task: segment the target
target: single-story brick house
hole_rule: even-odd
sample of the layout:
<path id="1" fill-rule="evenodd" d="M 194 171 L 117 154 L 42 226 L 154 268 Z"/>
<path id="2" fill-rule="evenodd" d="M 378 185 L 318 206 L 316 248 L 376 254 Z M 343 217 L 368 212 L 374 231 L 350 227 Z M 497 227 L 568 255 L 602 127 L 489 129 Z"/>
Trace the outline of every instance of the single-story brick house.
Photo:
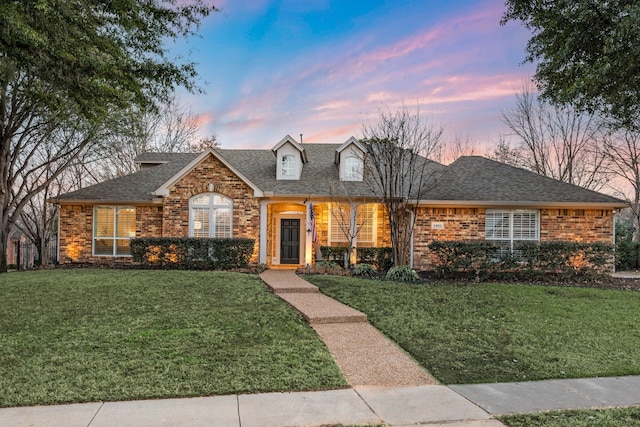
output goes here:
<path id="1" fill-rule="evenodd" d="M 301 144 L 287 136 L 270 149 L 214 149 L 199 153 L 147 153 L 138 157 L 138 172 L 60 196 L 54 202 L 60 205 L 59 258 L 61 263 L 97 263 L 129 260 L 129 239 L 133 237 L 253 237 L 257 243 L 252 261 L 271 265 L 307 265 L 313 263 L 317 245 L 345 245 L 347 240 L 338 212 L 349 212 L 359 230 L 353 245 L 357 247 L 391 246 L 385 211 L 362 177 L 364 148 L 354 137 L 341 144 Z M 429 269 L 432 265 L 427 245 L 432 240 L 499 240 L 508 244 L 521 240 L 597 242 L 614 243 L 614 212 L 627 206 L 622 200 L 478 156 L 464 156 L 448 166 L 429 161 L 429 169 L 444 177 L 420 202 L 417 210 L 411 257 L 414 269 Z M 311 207 L 313 211 L 317 243 L 312 238 Z"/>

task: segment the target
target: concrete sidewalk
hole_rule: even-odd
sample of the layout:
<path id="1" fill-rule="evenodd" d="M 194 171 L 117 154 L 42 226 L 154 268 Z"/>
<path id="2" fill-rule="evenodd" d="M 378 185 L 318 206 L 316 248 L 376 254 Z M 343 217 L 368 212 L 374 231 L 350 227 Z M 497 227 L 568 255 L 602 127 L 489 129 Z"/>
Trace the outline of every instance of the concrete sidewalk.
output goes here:
<path id="1" fill-rule="evenodd" d="M 551 380 L 514 383 L 504 383 L 461 385 L 451 385 L 450 388 L 486 410 L 490 413 L 498 415 L 525 413 L 566 409 L 578 409 L 601 408 L 615 406 L 640 406 L 640 376 L 627 376 L 623 377 L 615 377 Z"/>
<path id="2" fill-rule="evenodd" d="M 501 423 L 491 418 L 489 414 L 446 387 L 432 386 L 387 389 L 364 388 L 311 392 L 285 393 L 275 393 L 194 398 L 96 403 L 0 409 L 0 426 L 27 427 L 92 427 L 115 426 L 126 427 L 179 426 L 261 427 L 353 425 L 368 425 L 384 423 L 390 426 L 433 425 L 484 427 L 500 427 Z"/>
<path id="3" fill-rule="evenodd" d="M 126 427 L 177 426 L 268 427 L 360 425 L 384 424 L 394 426 L 500 427 L 504 425 L 492 417 L 499 414 L 530 413 L 545 410 L 602 408 L 614 406 L 640 406 L 640 376 L 538 381 L 533 382 L 443 386 L 439 385 L 393 388 L 355 387 L 350 389 L 308 392 L 249 394 L 194 398 L 95 403 L 0 409 L 0 426 L 31 427 L 87 427 L 120 426 Z"/>

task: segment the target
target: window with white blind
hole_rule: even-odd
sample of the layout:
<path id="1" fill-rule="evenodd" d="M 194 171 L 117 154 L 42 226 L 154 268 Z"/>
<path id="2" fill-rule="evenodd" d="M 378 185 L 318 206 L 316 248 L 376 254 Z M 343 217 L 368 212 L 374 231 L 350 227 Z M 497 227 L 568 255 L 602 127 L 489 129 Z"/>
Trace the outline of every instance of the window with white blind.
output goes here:
<path id="1" fill-rule="evenodd" d="M 130 239 L 136 236 L 136 219 L 135 208 L 130 207 L 96 206 L 94 209 L 93 234 L 93 254 L 99 256 L 130 256 L 129 243 Z"/>
<path id="2" fill-rule="evenodd" d="M 514 248 L 514 242 L 526 240 L 529 241 L 535 241 L 539 240 L 539 211 L 535 210 L 497 210 L 487 209 L 486 214 L 485 232 L 486 240 L 498 241 L 502 242 L 504 247 L 512 251 Z"/>
<path id="3" fill-rule="evenodd" d="M 376 204 L 364 204 L 357 207 L 356 212 L 355 227 L 356 239 L 358 243 L 374 243 L 375 241 Z M 351 206 L 342 204 L 344 205 L 333 204 L 331 211 L 330 237 L 331 243 L 347 243 L 351 220 Z"/>
<path id="4" fill-rule="evenodd" d="M 206 193 L 192 197 L 190 201 L 189 235 L 192 237 L 217 238 L 228 238 L 232 237 L 232 226 L 231 222 L 232 214 L 232 200 L 224 196 L 213 193 Z"/>

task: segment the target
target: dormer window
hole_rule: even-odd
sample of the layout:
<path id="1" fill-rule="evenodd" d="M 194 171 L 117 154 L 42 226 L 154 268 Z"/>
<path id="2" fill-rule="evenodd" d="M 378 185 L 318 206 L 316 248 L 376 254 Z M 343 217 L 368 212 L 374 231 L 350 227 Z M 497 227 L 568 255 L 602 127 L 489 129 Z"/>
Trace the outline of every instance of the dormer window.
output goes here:
<path id="1" fill-rule="evenodd" d="M 281 170 L 282 176 L 290 177 L 296 175 L 296 158 L 292 155 L 285 155 L 282 157 Z"/>
<path id="2" fill-rule="evenodd" d="M 306 153 L 303 147 L 299 144 L 291 137 L 288 135 L 271 149 L 276 158 L 276 165 L 275 169 L 276 173 L 276 179 L 281 180 L 299 180 L 301 176 L 303 166 L 307 161 Z"/>
<path id="3" fill-rule="evenodd" d="M 339 171 L 339 176 L 341 181 L 363 181 L 364 169 L 365 147 L 357 140 L 353 136 L 335 150 L 335 164 L 338 165 Z"/>
<path id="4" fill-rule="evenodd" d="M 362 181 L 362 170 L 363 168 L 361 159 L 354 156 L 350 156 L 345 159 L 344 169 L 345 167 L 344 174 L 344 179 L 351 181 Z"/>

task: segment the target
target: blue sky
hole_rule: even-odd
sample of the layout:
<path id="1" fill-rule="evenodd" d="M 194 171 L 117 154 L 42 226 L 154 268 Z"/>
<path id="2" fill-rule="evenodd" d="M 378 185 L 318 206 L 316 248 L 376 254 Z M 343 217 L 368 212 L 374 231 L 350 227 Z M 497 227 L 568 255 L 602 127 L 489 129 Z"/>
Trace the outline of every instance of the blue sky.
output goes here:
<path id="1" fill-rule="evenodd" d="M 532 64 L 523 65 L 524 51 L 530 33 L 516 22 L 500 27 L 499 21 L 504 9 L 504 0 L 341 1 L 319 0 L 220 0 L 215 4 L 223 10 L 206 18 L 200 30 L 201 36 L 175 46 L 174 51 L 197 63 L 200 83 L 207 94 L 180 94 L 180 98 L 199 118 L 202 136 L 215 134 L 224 148 L 270 148 L 288 133 L 296 138 L 302 133 L 306 142 L 343 142 L 350 136 L 359 136 L 363 121 L 374 120 L 381 109 L 394 109 L 402 104 L 419 105 L 424 118 L 445 128 L 445 140 L 461 137 L 486 146 L 506 132 L 500 120 L 501 111 L 513 105 L 515 93 L 534 72 Z"/>

